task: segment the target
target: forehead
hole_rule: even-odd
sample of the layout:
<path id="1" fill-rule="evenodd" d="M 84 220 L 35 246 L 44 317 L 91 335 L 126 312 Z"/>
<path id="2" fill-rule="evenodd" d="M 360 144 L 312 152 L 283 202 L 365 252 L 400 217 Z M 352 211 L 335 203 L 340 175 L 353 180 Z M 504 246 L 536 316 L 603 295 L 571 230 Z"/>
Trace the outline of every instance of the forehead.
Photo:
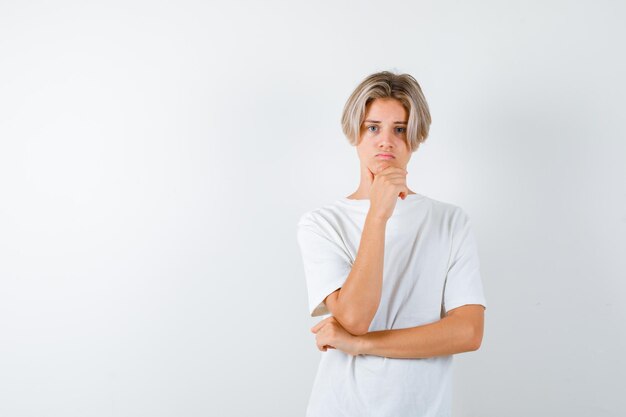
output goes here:
<path id="1" fill-rule="evenodd" d="M 376 98 L 366 106 L 366 118 L 369 119 L 374 118 L 377 120 L 392 118 L 406 120 L 407 114 L 406 110 L 400 101 L 394 98 Z"/>

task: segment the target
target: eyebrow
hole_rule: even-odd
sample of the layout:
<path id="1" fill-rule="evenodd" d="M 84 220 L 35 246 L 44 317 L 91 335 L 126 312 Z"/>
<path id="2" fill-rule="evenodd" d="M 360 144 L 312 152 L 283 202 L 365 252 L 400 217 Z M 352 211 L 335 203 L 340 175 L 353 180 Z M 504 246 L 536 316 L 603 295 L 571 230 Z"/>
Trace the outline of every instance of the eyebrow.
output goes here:
<path id="1" fill-rule="evenodd" d="M 381 121 L 371 120 L 365 120 L 365 122 L 376 123 L 381 123 Z M 407 122 L 400 121 L 396 121 L 396 122 L 393 123 L 395 124 L 407 124 Z"/>

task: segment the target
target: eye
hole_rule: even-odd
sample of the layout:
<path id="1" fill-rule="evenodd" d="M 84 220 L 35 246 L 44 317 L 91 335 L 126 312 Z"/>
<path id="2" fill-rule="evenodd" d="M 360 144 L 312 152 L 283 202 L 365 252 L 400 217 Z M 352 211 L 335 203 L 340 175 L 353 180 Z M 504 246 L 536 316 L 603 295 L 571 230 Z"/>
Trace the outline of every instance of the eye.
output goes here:
<path id="1" fill-rule="evenodd" d="M 369 125 L 365 128 L 370 132 L 373 132 L 377 130 L 372 130 L 371 128 L 377 129 L 379 127 L 375 125 Z"/>
<path id="2" fill-rule="evenodd" d="M 402 127 L 397 127 L 396 130 L 399 133 L 406 133 L 406 128 Z"/>

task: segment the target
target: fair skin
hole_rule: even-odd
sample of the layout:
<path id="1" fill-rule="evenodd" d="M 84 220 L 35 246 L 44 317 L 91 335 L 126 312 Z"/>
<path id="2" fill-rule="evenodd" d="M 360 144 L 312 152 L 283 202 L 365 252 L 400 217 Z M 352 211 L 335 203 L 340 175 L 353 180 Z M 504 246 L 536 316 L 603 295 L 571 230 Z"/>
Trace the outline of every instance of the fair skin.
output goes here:
<path id="1" fill-rule="evenodd" d="M 327 297 L 325 301 L 328 308 L 337 321 L 345 330 L 354 335 L 362 335 L 366 333 L 377 310 L 381 298 L 385 233 L 387 220 L 392 214 L 398 198 L 404 198 L 408 194 L 414 194 L 406 185 L 406 167 L 411 155 L 406 140 L 406 129 L 407 113 L 403 106 L 395 99 L 375 99 L 366 109 L 365 120 L 362 125 L 357 150 L 361 163 L 361 183 L 359 189 L 350 198 L 360 198 L 364 196 L 370 200 L 370 208 L 365 220 L 359 248 L 350 272 L 342 287 Z"/>
<path id="2" fill-rule="evenodd" d="M 311 330 L 316 336 L 318 350 L 325 351 L 329 348 L 339 349 L 351 355 L 366 354 L 395 358 L 425 358 L 477 350 L 481 344 L 484 324 L 484 307 L 480 305 L 464 305 L 448 311 L 445 317 L 436 322 L 416 327 L 367 332 L 380 301 L 386 222 L 392 214 L 398 198 L 403 198 L 408 194 L 415 194 L 406 186 L 406 168 L 411 156 L 406 137 L 406 125 L 408 113 L 399 100 L 391 98 L 376 99 L 368 104 L 357 147 L 361 170 L 361 180 L 358 189 L 347 198 L 354 199 L 370 199 L 370 209 L 366 218 L 359 248 L 352 270 L 343 286 L 325 299 L 326 304 L 332 315 L 316 324 Z"/>
<path id="3" fill-rule="evenodd" d="M 376 99 L 367 106 L 364 121 L 361 127 L 360 136 L 356 149 L 360 162 L 360 183 L 358 189 L 347 198 L 354 199 L 368 199 L 386 201 L 385 197 L 378 194 L 370 197 L 370 192 L 376 176 L 381 175 L 401 178 L 404 170 L 404 177 L 403 186 L 401 190 L 407 194 L 416 194 L 406 186 L 406 169 L 412 154 L 409 148 L 406 135 L 408 112 L 398 100 L 391 98 Z M 386 159 L 382 154 L 390 154 L 394 158 Z M 389 199 L 389 203 L 395 205 L 396 200 Z M 396 168 L 386 172 L 382 172 L 389 167 Z"/>
<path id="4" fill-rule="evenodd" d="M 337 349 L 354 356 L 361 354 L 381 356 L 391 358 L 426 358 L 443 355 L 448 355 L 477 350 L 480 346 L 483 334 L 484 307 L 480 305 L 465 305 L 448 311 L 445 317 L 438 321 L 424 325 L 401 329 L 394 329 L 370 332 L 363 335 L 354 335 L 348 332 L 331 316 L 321 321 L 310 330 L 316 334 L 316 344 L 319 350 L 325 351 L 329 348 Z"/>

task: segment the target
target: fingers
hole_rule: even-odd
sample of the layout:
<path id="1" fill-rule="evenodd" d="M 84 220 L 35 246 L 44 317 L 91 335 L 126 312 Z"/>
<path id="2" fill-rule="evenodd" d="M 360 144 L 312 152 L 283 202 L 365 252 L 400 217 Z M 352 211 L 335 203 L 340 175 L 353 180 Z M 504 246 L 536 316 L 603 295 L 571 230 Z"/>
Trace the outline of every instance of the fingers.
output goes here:
<path id="1" fill-rule="evenodd" d="M 311 328 L 311 332 L 316 333 L 326 324 L 330 321 L 335 319 L 333 318 L 335 317 L 331 316 L 321 321 Z"/>
<path id="2" fill-rule="evenodd" d="M 398 189 L 399 192 L 406 192 L 408 195 L 408 190 L 406 178 L 403 174 L 395 175 L 389 175 L 384 177 L 381 181 L 385 187 L 394 188 Z"/>
<path id="3" fill-rule="evenodd" d="M 384 188 L 389 190 L 386 192 L 397 193 L 396 197 L 405 200 L 409 193 L 409 191 L 406 178 L 408 171 L 402 168 L 396 167 L 388 167 L 376 176 L 378 178 L 377 182 Z"/>
<path id="4" fill-rule="evenodd" d="M 391 174 L 383 176 L 381 180 L 398 180 L 406 181 L 406 175 L 401 173 L 399 174 L 394 173 L 392 174 Z"/>
<path id="5" fill-rule="evenodd" d="M 406 176 L 409 172 L 405 169 L 399 167 L 389 166 L 380 171 L 378 175 L 388 175 L 393 173 L 394 174 L 401 174 Z"/>
<path id="6" fill-rule="evenodd" d="M 380 173 L 377 177 L 379 182 L 384 183 L 388 185 L 404 185 L 403 189 L 406 188 L 406 170 L 398 168 L 393 168 L 393 170 L 390 169 Z"/>
<path id="7" fill-rule="evenodd" d="M 406 184 L 406 180 L 404 179 L 402 183 L 402 188 L 398 196 L 404 200 L 406 199 L 406 198 L 409 194 L 409 190 Z"/>
<path id="8" fill-rule="evenodd" d="M 311 328 L 311 332 L 316 333 L 316 343 L 318 350 L 323 351 L 327 351 L 327 349 L 335 349 L 335 347 L 326 343 L 328 340 L 328 335 L 323 332 L 317 333 L 326 325 L 333 321 L 337 322 L 333 315 L 321 321 Z"/>
<path id="9" fill-rule="evenodd" d="M 385 161 L 380 161 L 371 169 L 367 166 L 368 178 L 370 185 L 376 177 L 381 175 L 385 176 L 391 174 L 390 173 L 407 175 L 409 173 L 406 169 L 393 165 L 389 164 L 389 162 Z"/>
<path id="10" fill-rule="evenodd" d="M 379 173 L 376 177 L 378 182 L 388 182 L 399 181 L 406 182 L 407 171 L 403 169 L 394 167 L 390 167 Z"/>

